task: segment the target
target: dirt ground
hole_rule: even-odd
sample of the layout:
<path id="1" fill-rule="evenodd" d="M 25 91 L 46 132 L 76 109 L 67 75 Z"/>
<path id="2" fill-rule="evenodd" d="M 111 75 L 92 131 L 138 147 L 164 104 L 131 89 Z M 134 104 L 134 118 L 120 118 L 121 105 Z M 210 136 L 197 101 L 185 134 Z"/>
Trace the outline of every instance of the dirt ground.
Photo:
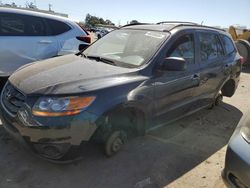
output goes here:
<path id="1" fill-rule="evenodd" d="M 90 146 L 84 150 L 82 160 L 73 164 L 63 165 L 52 164 L 32 155 L 11 139 L 3 129 L 0 121 L 0 187 L 3 188 L 64 188 L 133 188 L 159 188 L 163 187 L 172 188 L 208 187 L 223 188 L 224 186 L 220 176 L 223 167 L 226 148 L 229 139 L 243 114 L 248 110 L 250 102 L 250 71 L 245 70 L 242 74 L 239 87 L 235 95 L 231 98 L 224 98 L 224 102 L 222 106 L 216 107 L 212 110 L 203 110 L 183 119 L 150 132 L 144 137 L 137 138 L 130 141 L 119 154 L 111 158 L 106 158 L 102 153 L 98 147 Z"/>

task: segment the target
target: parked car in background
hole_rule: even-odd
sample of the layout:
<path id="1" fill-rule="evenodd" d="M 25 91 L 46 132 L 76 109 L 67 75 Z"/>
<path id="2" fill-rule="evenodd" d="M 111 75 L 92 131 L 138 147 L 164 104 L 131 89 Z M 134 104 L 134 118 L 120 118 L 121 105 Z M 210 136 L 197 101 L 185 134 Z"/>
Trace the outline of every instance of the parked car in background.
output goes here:
<path id="1" fill-rule="evenodd" d="M 0 8 L 0 85 L 3 85 L 7 77 L 8 77 L 16 70 L 20 67 L 31 62 L 72 53 L 76 53 L 80 44 L 90 43 L 90 36 L 78 25 L 74 22 L 66 18 L 30 11 L 7 8 Z"/>
<path id="2" fill-rule="evenodd" d="M 225 182 L 228 186 L 229 187 L 242 188 L 246 188 L 250 187 L 250 112 L 243 116 L 236 129 L 229 142 L 226 154 L 225 165 L 224 171 L 223 171 L 222 175 Z"/>
<path id="3" fill-rule="evenodd" d="M 99 28 L 95 30 L 96 37 L 99 39 L 103 37 L 104 36 L 110 32 L 106 29 L 102 28 Z"/>
<path id="4" fill-rule="evenodd" d="M 45 158 L 53 160 L 66 160 L 70 153 L 82 144 L 91 141 L 103 143 L 106 155 L 111 156 L 117 153 L 130 135 L 142 135 L 148 130 L 160 125 L 168 123 L 207 107 L 211 107 L 219 104 L 223 96 L 232 97 L 236 91 L 240 78 L 242 63 L 242 58 L 238 53 L 230 36 L 225 31 L 214 28 L 188 23 L 167 23 L 145 24 L 127 26 L 114 31 L 97 41 L 80 53 L 51 59 L 29 65 L 18 70 L 10 77 L 2 93 L 0 107 L 3 125 L 10 134 L 27 144 L 36 153 Z"/>

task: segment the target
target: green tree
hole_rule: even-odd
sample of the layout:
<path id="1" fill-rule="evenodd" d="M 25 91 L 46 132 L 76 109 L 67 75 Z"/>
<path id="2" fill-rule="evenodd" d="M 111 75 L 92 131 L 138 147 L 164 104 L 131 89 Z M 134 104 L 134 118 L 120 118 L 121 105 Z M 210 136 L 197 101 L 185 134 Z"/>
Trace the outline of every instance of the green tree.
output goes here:
<path id="1" fill-rule="evenodd" d="M 95 26 L 99 24 L 100 26 L 100 24 L 103 25 L 115 25 L 109 20 L 104 20 L 103 18 L 90 15 L 91 14 L 87 14 L 85 18 L 85 24 L 87 27 L 91 27 Z"/>

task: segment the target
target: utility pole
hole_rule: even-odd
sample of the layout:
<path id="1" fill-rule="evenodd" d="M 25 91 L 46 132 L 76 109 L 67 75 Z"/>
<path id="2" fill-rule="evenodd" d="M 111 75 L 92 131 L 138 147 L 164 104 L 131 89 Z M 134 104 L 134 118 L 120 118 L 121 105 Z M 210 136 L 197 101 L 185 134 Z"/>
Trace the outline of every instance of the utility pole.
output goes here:
<path id="1" fill-rule="evenodd" d="M 49 11 L 52 11 L 52 4 L 49 4 Z"/>

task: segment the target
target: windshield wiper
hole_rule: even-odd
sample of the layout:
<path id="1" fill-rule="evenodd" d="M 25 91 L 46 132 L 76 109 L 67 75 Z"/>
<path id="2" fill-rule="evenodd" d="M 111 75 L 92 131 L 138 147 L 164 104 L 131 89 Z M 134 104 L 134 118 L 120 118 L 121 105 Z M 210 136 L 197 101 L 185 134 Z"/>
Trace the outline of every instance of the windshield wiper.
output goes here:
<path id="1" fill-rule="evenodd" d="M 112 60 L 99 56 L 86 56 L 85 54 L 85 58 L 92 59 L 97 60 L 95 61 L 100 61 L 108 64 L 117 66 L 116 62 L 115 62 Z"/>

